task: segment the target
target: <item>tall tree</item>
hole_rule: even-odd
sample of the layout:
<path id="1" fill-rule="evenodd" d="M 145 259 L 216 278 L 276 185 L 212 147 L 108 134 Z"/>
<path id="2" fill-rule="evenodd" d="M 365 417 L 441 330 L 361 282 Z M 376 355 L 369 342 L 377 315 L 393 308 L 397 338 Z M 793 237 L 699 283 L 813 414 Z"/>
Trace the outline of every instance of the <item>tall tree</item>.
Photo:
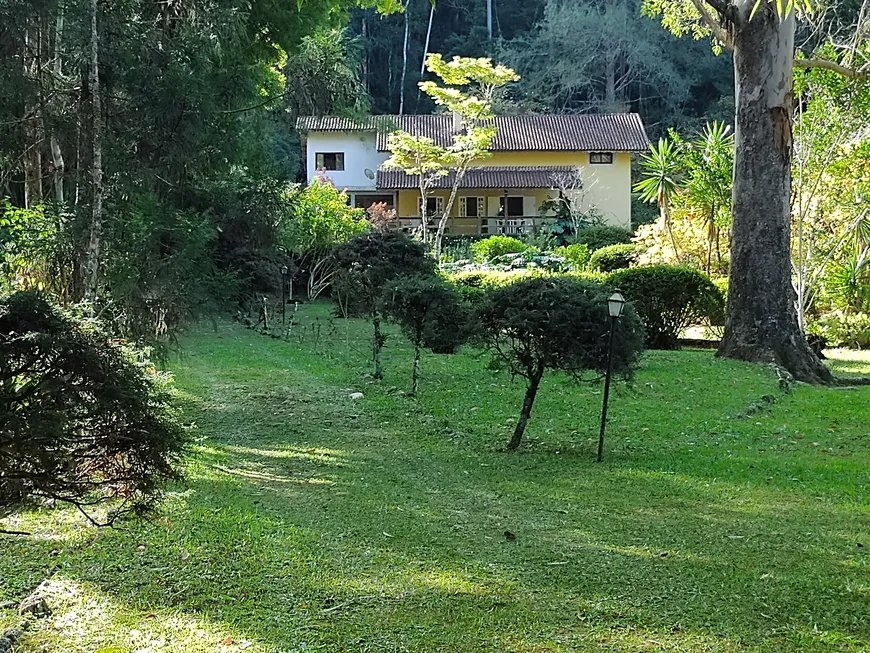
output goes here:
<path id="1" fill-rule="evenodd" d="M 735 163 L 732 203 L 732 246 L 726 330 L 718 352 L 720 356 L 755 362 L 777 363 L 801 381 L 830 384 L 834 378 L 808 345 L 797 320 L 790 262 L 790 210 L 792 135 L 791 126 L 796 17 L 794 3 L 771 2 L 767 0 L 645 0 L 646 11 L 663 16 L 663 23 L 675 32 L 712 35 L 719 45 L 733 50 L 736 95 Z M 860 70 L 832 61 L 801 60 L 800 66 L 838 68 L 845 74 L 856 76 Z"/>

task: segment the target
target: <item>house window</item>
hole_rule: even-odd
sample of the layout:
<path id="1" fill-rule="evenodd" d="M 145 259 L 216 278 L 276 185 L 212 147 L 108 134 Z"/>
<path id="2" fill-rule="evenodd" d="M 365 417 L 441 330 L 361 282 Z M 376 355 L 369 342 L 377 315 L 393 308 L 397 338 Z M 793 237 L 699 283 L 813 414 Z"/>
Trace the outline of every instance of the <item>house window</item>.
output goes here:
<path id="1" fill-rule="evenodd" d="M 330 171 L 341 171 L 345 170 L 344 153 L 316 153 L 315 157 L 316 161 L 316 168 L 322 170 L 324 169 Z"/>
<path id="2" fill-rule="evenodd" d="M 613 152 L 590 152 L 590 164 L 613 164 Z"/>
<path id="3" fill-rule="evenodd" d="M 385 203 L 387 209 L 395 208 L 394 195 L 354 194 L 354 206 L 357 208 L 367 209 L 374 204 Z"/>
<path id="4" fill-rule="evenodd" d="M 429 217 L 439 217 L 443 214 L 444 206 L 444 197 L 427 197 L 426 215 Z M 420 208 L 422 209 L 422 200 L 420 203 Z M 422 216 L 422 210 L 420 211 Z"/>
<path id="5" fill-rule="evenodd" d="M 499 217 L 520 217 L 524 215 L 524 198 L 521 196 L 505 196 L 500 198 L 500 204 Z"/>
<path id="6" fill-rule="evenodd" d="M 484 203 L 485 201 L 483 197 L 459 197 L 459 211 L 460 217 L 476 218 L 481 217 L 485 214 Z"/>

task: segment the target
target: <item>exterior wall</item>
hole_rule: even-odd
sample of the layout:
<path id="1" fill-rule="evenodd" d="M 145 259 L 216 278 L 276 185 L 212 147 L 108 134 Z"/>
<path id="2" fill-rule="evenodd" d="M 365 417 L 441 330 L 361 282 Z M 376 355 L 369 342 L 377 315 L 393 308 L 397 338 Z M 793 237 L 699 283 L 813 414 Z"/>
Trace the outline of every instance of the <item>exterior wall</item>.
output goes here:
<path id="1" fill-rule="evenodd" d="M 329 171 L 325 173 L 339 189 L 376 191 L 376 179 L 369 179 L 365 174 L 366 169 L 376 173 L 379 166 L 387 160 L 388 153 L 378 152 L 376 148 L 376 137 L 374 132 L 344 133 L 310 132 L 307 139 L 307 178 L 309 183 L 317 172 L 315 155 L 319 152 L 344 152 L 344 171 Z"/>
<path id="2" fill-rule="evenodd" d="M 489 158 L 481 161 L 476 165 L 483 166 L 575 166 L 579 168 L 584 185 L 584 191 L 578 194 L 582 197 L 581 208 L 586 211 L 595 206 L 609 225 L 631 228 L 631 154 L 626 152 L 614 152 L 613 164 L 589 164 L 589 152 L 496 152 Z"/>
<path id="3" fill-rule="evenodd" d="M 448 233 L 452 234 L 473 235 L 482 233 L 482 223 L 480 218 L 468 218 L 460 217 L 459 202 L 459 196 L 485 197 L 485 217 L 493 218 L 497 217 L 500 204 L 499 199 L 504 195 L 504 191 L 497 191 L 490 189 L 476 191 L 472 189 L 460 191 L 451 210 L 451 217 L 448 222 Z M 558 192 L 540 189 L 508 189 L 508 195 L 513 196 L 521 196 L 525 198 L 524 214 L 526 218 L 539 218 L 538 208 L 547 200 L 558 196 Z M 420 217 L 419 202 L 419 191 L 413 190 L 398 191 L 397 213 L 400 218 Z M 430 197 L 443 197 L 446 206 L 450 191 L 439 191 L 430 192 Z"/>
<path id="4" fill-rule="evenodd" d="M 613 164 L 589 164 L 589 152 L 494 152 L 492 156 L 476 163 L 479 167 L 498 166 L 575 166 L 580 170 L 585 189 L 575 195 L 582 209 L 587 210 L 595 207 L 609 224 L 630 228 L 631 222 L 631 155 L 626 152 L 615 152 Z M 388 159 L 388 153 L 377 151 L 375 133 L 344 133 L 310 132 L 307 141 L 307 171 L 309 182 L 316 173 L 315 156 L 317 152 L 343 152 L 345 156 L 345 171 L 326 171 L 337 187 L 354 190 L 375 192 L 375 181 L 365 175 L 366 168 L 374 172 Z M 400 191 L 397 209 L 401 217 L 420 216 L 414 191 Z M 554 191 L 530 190 L 523 191 L 508 189 L 511 195 L 535 196 L 537 207 Z M 499 196 L 504 193 L 489 191 L 465 191 L 467 195 Z"/>

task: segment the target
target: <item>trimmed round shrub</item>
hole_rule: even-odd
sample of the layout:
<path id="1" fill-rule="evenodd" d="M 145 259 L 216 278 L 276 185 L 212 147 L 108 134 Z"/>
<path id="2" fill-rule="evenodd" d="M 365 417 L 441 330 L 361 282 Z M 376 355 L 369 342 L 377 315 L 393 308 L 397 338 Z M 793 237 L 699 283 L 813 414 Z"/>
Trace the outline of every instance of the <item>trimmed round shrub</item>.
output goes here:
<path id="1" fill-rule="evenodd" d="M 592 270 L 605 273 L 630 267 L 634 263 L 636 256 L 636 246 L 633 244 L 618 244 L 604 247 L 593 252 L 589 260 L 588 266 Z"/>
<path id="2" fill-rule="evenodd" d="M 523 252 L 527 249 L 527 245 L 518 239 L 508 236 L 494 235 L 474 243 L 471 248 L 475 260 L 482 262 L 489 261 L 504 254 L 519 253 Z"/>
<path id="3" fill-rule="evenodd" d="M 705 274 L 692 268 L 662 265 L 617 270 L 607 277 L 606 283 L 613 291 L 617 289 L 633 304 L 646 328 L 647 346 L 654 349 L 678 349 L 680 333 L 687 327 L 705 323 L 719 324 L 723 318 L 725 305 L 722 293 Z"/>
<path id="4" fill-rule="evenodd" d="M 114 517 L 129 511 L 146 512 L 155 505 L 167 480 L 177 478 L 186 436 L 173 407 L 172 378 L 157 371 L 141 352 L 105 333 L 95 320 L 78 318 L 55 307 L 35 292 L 21 292 L 0 298 L 0 518 L 40 499 L 50 498 L 84 507 L 115 500 Z"/>
<path id="5" fill-rule="evenodd" d="M 623 228 L 607 225 L 597 225 L 595 226 L 585 227 L 577 231 L 573 239 L 574 243 L 586 244 L 591 252 L 611 245 L 622 244 L 628 244 L 632 242 L 632 231 Z"/>
<path id="6" fill-rule="evenodd" d="M 588 245 L 581 243 L 576 243 L 553 249 L 553 254 L 565 259 L 566 263 L 576 270 L 582 270 L 588 264 L 591 253 Z"/>
<path id="7" fill-rule="evenodd" d="M 525 397 L 518 421 L 508 448 L 514 449 L 519 446 L 544 374 L 548 371 L 561 371 L 578 380 L 600 378 L 607 368 L 610 321 L 607 306 L 607 292 L 604 286 L 567 276 L 528 279 L 489 292 L 475 312 L 478 339 L 493 355 L 493 366 L 507 368 L 513 375 L 525 378 L 527 386 Z M 613 369 L 617 374 L 629 375 L 643 348 L 643 335 L 640 321 L 631 306 L 627 306 L 623 317 L 616 325 L 617 333 L 614 342 Z"/>

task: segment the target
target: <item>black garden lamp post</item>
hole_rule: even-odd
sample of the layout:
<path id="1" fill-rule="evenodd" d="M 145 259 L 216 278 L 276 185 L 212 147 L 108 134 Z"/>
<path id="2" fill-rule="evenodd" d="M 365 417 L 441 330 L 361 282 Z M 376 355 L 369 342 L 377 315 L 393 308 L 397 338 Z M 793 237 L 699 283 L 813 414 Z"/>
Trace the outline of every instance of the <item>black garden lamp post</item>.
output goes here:
<path id="1" fill-rule="evenodd" d="M 608 305 L 610 320 L 610 332 L 606 375 L 600 431 L 598 447 L 597 462 L 601 462 L 603 459 L 604 440 L 607 416 L 610 385 L 611 381 L 614 344 L 617 320 L 621 315 L 626 302 L 623 296 L 617 291 L 608 298 Z"/>
<path id="2" fill-rule="evenodd" d="M 287 283 L 288 265 L 281 266 L 282 284 L 282 324 L 284 324 L 286 319 L 286 289 Z"/>

